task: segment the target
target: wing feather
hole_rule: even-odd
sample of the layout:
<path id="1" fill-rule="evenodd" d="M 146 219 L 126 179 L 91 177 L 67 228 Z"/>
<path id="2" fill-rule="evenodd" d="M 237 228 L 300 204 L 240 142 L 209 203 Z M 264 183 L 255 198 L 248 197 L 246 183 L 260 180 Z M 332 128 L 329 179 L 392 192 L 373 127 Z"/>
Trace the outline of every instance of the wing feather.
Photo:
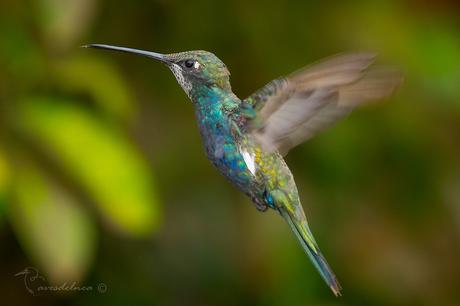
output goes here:
<path id="1" fill-rule="evenodd" d="M 367 101 L 379 99 L 390 95 L 401 82 L 401 76 L 399 70 L 384 68 L 370 68 L 375 58 L 375 54 L 365 53 L 355 53 L 335 56 L 300 70 L 285 78 L 276 79 L 244 101 L 257 111 L 257 115 L 247 123 L 248 128 L 260 143 L 270 150 L 278 150 L 284 155 L 292 148 L 309 139 L 319 132 L 350 113 L 354 107 Z"/>

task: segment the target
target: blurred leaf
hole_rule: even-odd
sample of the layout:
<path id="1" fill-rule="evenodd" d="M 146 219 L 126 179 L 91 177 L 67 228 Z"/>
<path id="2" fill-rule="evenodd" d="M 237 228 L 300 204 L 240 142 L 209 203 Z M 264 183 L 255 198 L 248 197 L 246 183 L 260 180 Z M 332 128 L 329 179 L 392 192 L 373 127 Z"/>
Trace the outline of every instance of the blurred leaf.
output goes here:
<path id="1" fill-rule="evenodd" d="M 93 222 L 87 212 L 76 202 L 74 198 L 31 163 L 21 159 L 16 165 L 13 180 L 13 198 L 16 204 L 10 206 L 9 214 L 13 227 L 22 246 L 33 260 L 46 275 L 51 284 L 61 284 L 65 282 L 72 282 L 81 280 L 85 275 L 93 259 L 95 248 L 95 230 Z"/>
<path id="2" fill-rule="evenodd" d="M 125 137 L 121 132 L 93 117 L 87 112 L 65 101 L 46 98 L 30 98 L 25 104 L 20 120 L 26 133 L 30 136 L 36 138 L 37 144 L 44 150 L 65 170 L 66 174 L 72 177 L 93 198 L 104 218 L 123 231 L 135 235 L 147 235 L 152 232 L 158 220 L 158 202 L 156 196 L 150 167 L 141 155 Z"/>
<path id="3" fill-rule="evenodd" d="M 39 8 L 40 25 L 45 38 L 50 48 L 60 50 L 73 46 L 75 43 L 88 28 L 91 24 L 91 20 L 93 17 L 96 10 L 96 2 L 93 0 L 36 0 Z"/>
<path id="4" fill-rule="evenodd" d="M 113 115 L 126 119 L 132 118 L 134 111 L 134 105 L 132 97 L 129 90 L 126 85 L 125 81 L 117 69 L 116 69 L 105 60 L 87 55 L 64 60 L 62 61 L 56 61 L 55 78 L 55 82 L 63 89 L 76 93 L 84 92 L 91 95 L 95 103 L 99 104 L 102 109 Z M 86 52 L 89 50 L 82 50 Z"/>

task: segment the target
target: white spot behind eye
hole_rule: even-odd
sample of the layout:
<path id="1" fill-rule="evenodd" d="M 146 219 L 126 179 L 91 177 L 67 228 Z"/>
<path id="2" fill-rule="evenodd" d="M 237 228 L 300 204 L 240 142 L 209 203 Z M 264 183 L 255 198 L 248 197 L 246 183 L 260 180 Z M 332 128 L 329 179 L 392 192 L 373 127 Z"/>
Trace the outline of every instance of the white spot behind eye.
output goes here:
<path id="1" fill-rule="evenodd" d="M 201 66 L 199 62 L 197 61 L 195 61 L 194 66 L 195 69 L 197 69 Z"/>

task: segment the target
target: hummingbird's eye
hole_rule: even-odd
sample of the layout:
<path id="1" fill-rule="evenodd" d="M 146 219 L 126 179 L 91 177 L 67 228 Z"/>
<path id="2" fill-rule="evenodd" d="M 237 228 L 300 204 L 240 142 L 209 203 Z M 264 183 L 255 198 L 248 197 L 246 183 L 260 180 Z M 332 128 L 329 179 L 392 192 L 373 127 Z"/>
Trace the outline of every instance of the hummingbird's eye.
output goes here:
<path id="1" fill-rule="evenodd" d="M 187 68 L 189 69 L 194 68 L 196 70 L 198 70 L 199 69 L 201 65 L 198 61 L 189 59 L 182 62 L 182 65 Z"/>
<path id="2" fill-rule="evenodd" d="M 187 60 L 184 62 L 184 66 L 188 68 L 190 68 L 194 67 L 196 61 L 192 60 Z"/>

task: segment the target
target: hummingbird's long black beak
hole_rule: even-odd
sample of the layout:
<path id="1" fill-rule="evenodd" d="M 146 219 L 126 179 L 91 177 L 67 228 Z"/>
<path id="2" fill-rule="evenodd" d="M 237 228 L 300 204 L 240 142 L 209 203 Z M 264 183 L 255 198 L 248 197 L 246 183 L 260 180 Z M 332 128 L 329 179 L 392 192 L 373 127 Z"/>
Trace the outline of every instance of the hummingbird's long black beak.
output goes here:
<path id="1" fill-rule="evenodd" d="M 144 56 L 158 60 L 166 64 L 169 64 L 170 62 L 165 55 L 159 53 L 141 50 L 137 49 L 122 47 L 109 45 L 101 44 L 88 44 L 90 45 L 85 45 L 81 47 L 88 48 L 104 49 L 134 54 Z"/>

